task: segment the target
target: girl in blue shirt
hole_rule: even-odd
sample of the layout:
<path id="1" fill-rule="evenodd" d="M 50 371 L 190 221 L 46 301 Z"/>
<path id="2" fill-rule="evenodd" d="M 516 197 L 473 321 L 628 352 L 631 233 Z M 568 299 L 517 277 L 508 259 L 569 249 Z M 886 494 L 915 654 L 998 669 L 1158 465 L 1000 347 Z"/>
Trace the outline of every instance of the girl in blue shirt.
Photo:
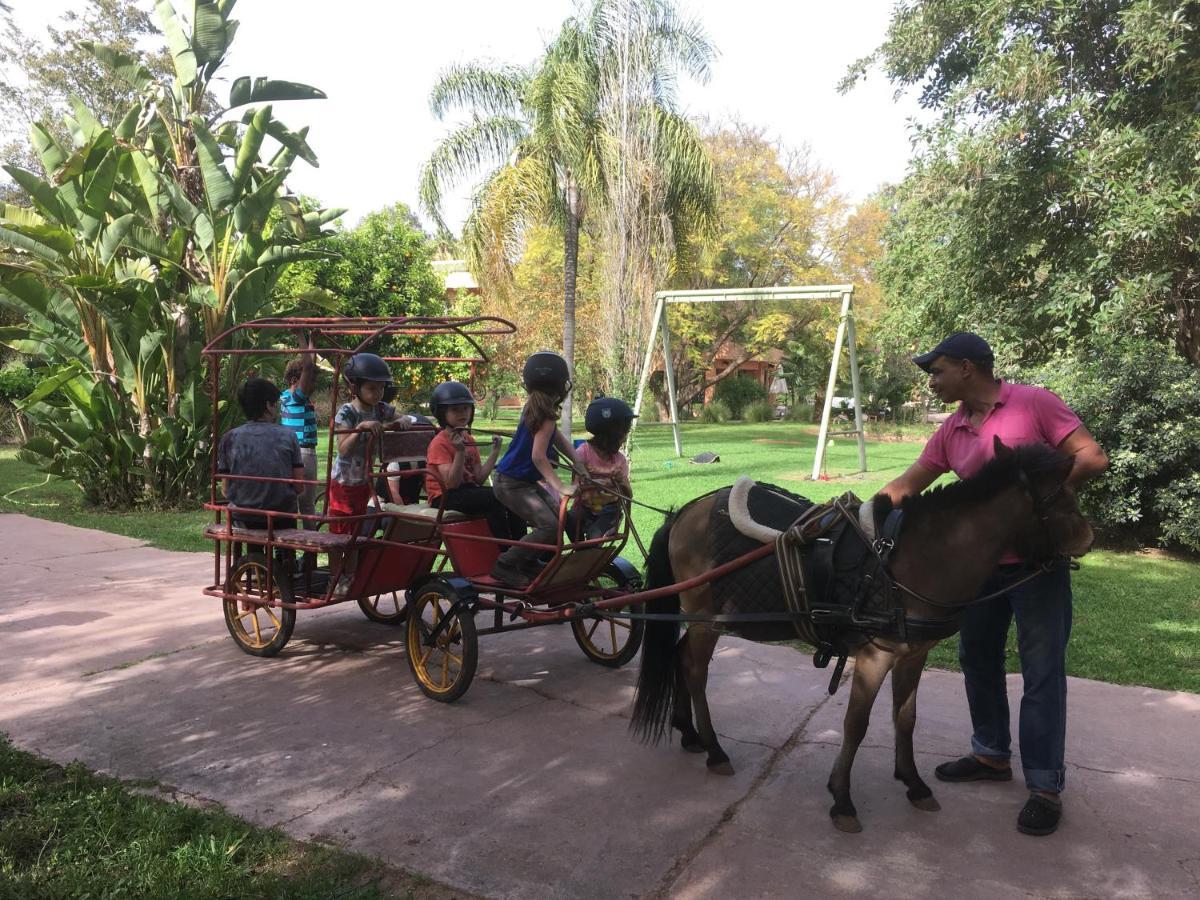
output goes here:
<path id="1" fill-rule="evenodd" d="M 496 466 L 493 482 L 494 496 L 532 528 L 521 542 L 510 547 L 499 557 L 491 574 L 497 580 L 514 587 L 526 587 L 536 566 L 539 550 L 521 544 L 555 544 L 558 536 L 558 502 L 546 487 L 568 497 L 575 492 L 575 484 L 561 482 L 553 466 L 560 452 L 573 468 L 576 460 L 570 443 L 557 427 L 562 404 L 570 390 L 569 370 L 564 358 L 550 351 L 541 351 L 528 358 L 523 369 L 523 382 L 528 395 L 517 430 L 507 452 Z"/>

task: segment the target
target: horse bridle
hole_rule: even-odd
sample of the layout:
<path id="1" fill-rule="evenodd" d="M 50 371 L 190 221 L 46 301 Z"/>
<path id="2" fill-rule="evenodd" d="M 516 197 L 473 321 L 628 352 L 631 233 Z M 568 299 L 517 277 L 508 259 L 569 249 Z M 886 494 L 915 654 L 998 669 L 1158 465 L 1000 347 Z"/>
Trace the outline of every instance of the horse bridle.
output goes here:
<path id="1" fill-rule="evenodd" d="M 855 518 L 837 502 L 839 510 L 870 548 L 875 556 L 885 577 L 892 586 L 931 608 L 954 610 L 957 616 L 970 606 L 990 601 L 1051 571 L 1065 560 L 1070 566 L 1078 566 L 1063 555 L 1049 557 L 1029 573 L 995 591 L 965 603 L 946 603 L 934 600 L 900 582 L 892 574 L 887 561 L 895 542 L 891 538 L 869 539 Z M 1024 469 L 1018 469 L 1020 485 L 1031 497 L 1034 513 L 1042 527 L 1046 545 L 1050 543 L 1049 525 L 1050 505 L 1066 487 L 1065 479 L 1040 498 Z"/>

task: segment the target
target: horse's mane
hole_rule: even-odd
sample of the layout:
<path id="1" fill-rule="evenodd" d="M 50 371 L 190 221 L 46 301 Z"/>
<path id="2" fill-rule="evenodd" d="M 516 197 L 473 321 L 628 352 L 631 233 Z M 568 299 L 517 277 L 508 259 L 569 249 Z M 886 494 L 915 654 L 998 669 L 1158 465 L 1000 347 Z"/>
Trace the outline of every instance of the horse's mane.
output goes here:
<path id="1" fill-rule="evenodd" d="M 1031 478 L 1054 472 L 1067 461 L 1068 455 L 1044 443 L 1030 443 L 1013 448 L 1011 452 L 988 461 L 974 476 L 946 485 L 940 486 L 921 494 L 905 497 L 900 507 L 909 518 L 932 515 L 989 499 L 1019 481 L 1021 471 Z M 875 515 L 881 518 L 893 508 L 892 500 L 884 494 L 875 497 Z"/>

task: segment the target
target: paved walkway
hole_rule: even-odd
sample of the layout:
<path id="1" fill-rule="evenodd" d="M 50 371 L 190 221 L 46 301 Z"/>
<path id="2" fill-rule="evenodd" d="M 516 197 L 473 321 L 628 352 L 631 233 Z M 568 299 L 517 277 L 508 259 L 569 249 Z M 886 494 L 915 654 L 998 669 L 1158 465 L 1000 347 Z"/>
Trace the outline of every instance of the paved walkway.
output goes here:
<path id="1" fill-rule="evenodd" d="M 227 637 L 217 603 L 198 592 L 212 573 L 210 556 L 152 550 L 131 539 L 6 514 L 0 520 L 0 728 L 19 746 L 63 763 L 75 759 L 121 778 L 155 779 L 185 796 L 210 799 L 253 821 L 372 854 L 456 887 L 490 897 L 1183 897 L 1200 895 L 1200 696 L 1072 680 L 1067 812 L 1058 835 L 1039 839 L 1020 836 L 1012 824 L 1025 795 L 1018 779 L 1011 784 L 943 785 L 932 780 L 933 765 L 960 754 L 969 728 L 958 676 L 932 670 L 923 679 L 917 736 L 918 760 L 944 807 L 938 814 L 916 811 L 892 777 L 890 721 L 882 706 L 855 767 L 855 797 L 865 832 L 847 836 L 830 827 L 824 783 L 833 760 L 848 691 L 825 695 L 827 674 L 790 649 L 727 639 L 714 662 L 711 691 L 714 717 L 739 773 L 730 779 L 706 775 L 702 758 L 632 742 L 625 730 L 637 665 L 616 672 L 588 663 L 564 628 L 547 628 L 482 639 L 479 676 L 466 696 L 453 706 L 426 701 L 411 682 L 398 631 L 368 622 L 352 604 L 299 616 L 293 641 L 274 661 L 247 657 Z"/>

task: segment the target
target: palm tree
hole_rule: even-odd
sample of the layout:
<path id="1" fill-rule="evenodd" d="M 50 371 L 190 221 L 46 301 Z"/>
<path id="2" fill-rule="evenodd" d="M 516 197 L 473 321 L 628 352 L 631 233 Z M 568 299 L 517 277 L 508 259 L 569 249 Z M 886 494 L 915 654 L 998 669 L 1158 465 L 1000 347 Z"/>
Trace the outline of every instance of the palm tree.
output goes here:
<path id="1" fill-rule="evenodd" d="M 714 51 L 698 25 L 679 20 L 668 3 L 657 0 L 595 0 L 583 16 L 568 19 L 536 65 L 523 68 L 469 64 L 448 68 L 431 92 L 431 109 L 440 120 L 455 107 L 469 111 L 471 118 L 439 143 L 422 171 L 420 186 L 422 206 L 441 228 L 440 204 L 444 186 L 491 167 L 481 187 L 477 190 L 463 236 L 473 268 L 486 278 L 505 277 L 527 226 L 548 221 L 562 228 L 564 247 L 564 356 L 574 370 L 575 298 L 579 234 L 590 209 L 606 207 L 626 154 L 625 136 L 613 129 L 612 107 L 622 104 L 635 111 L 634 120 L 655 128 L 658 166 L 675 180 L 663 194 L 667 215 L 677 217 L 679 243 L 715 206 L 716 189 L 700 137 L 674 110 L 673 83 L 676 66 L 704 78 Z M 655 91 L 619 96 L 611 88 L 623 62 L 612 54 L 627 49 L 632 34 L 644 55 L 654 60 Z M 564 406 L 564 429 L 569 432 L 570 403 Z"/>

